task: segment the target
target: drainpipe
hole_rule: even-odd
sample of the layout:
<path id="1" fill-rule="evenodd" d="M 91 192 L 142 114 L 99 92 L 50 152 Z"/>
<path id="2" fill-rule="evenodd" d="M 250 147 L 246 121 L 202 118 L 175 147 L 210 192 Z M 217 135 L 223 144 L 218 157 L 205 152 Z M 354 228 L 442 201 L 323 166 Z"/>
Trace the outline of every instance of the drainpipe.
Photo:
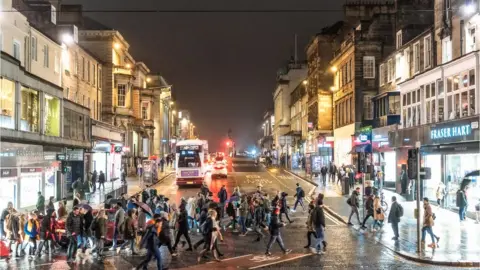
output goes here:
<path id="1" fill-rule="evenodd" d="M 460 56 L 463 56 L 464 54 L 464 34 L 465 36 L 464 31 L 464 20 L 460 20 Z"/>

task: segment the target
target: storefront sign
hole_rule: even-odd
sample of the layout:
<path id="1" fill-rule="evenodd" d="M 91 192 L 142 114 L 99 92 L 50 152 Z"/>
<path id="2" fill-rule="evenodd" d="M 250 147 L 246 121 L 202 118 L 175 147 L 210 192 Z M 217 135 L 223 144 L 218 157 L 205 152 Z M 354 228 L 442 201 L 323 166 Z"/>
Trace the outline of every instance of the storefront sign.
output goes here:
<path id="1" fill-rule="evenodd" d="M 69 155 L 67 154 L 57 154 L 56 157 L 57 160 L 60 161 L 66 161 L 70 159 Z"/>
<path id="2" fill-rule="evenodd" d="M 0 177 L 3 178 L 12 177 L 16 177 L 17 175 L 17 169 L 1 169 L 0 172 Z"/>
<path id="3" fill-rule="evenodd" d="M 472 131 L 471 124 L 465 124 L 467 125 L 454 126 L 450 127 L 446 127 L 435 129 L 437 128 L 432 128 L 430 134 L 430 139 L 432 140 L 436 140 L 450 138 L 456 137 L 467 136 L 471 135 Z"/>
<path id="4" fill-rule="evenodd" d="M 67 153 L 65 154 L 70 158 L 66 160 L 75 161 L 83 161 L 84 153 L 82 149 L 67 149 Z"/>
<path id="5" fill-rule="evenodd" d="M 21 168 L 21 173 L 36 173 L 41 172 L 44 170 L 41 168 Z"/>

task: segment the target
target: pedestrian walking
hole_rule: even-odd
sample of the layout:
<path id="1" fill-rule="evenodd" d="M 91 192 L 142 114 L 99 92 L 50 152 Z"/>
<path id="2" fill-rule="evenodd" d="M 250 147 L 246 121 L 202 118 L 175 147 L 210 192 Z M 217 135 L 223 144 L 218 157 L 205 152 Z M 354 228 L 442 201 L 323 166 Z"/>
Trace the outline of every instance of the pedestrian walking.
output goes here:
<path id="1" fill-rule="evenodd" d="M 314 204 L 309 204 L 308 207 L 309 208 L 308 213 L 306 224 L 307 228 L 307 245 L 303 247 L 306 248 L 310 248 L 311 246 L 311 237 L 317 238 L 316 235 L 315 231 L 313 228 L 312 223 L 312 219 L 311 214 L 314 208 L 315 208 Z"/>
<path id="2" fill-rule="evenodd" d="M 172 233 L 171 228 L 172 230 L 171 221 L 169 220 L 169 216 L 167 212 L 162 211 L 160 215 L 160 219 L 162 220 L 162 224 L 161 229 L 159 233 L 159 240 L 161 244 L 167 246 L 168 249 L 172 257 L 176 257 L 178 255 L 175 251 L 172 246 Z"/>
<path id="3" fill-rule="evenodd" d="M 158 236 L 158 231 L 162 226 L 162 219 L 154 219 L 153 224 L 148 226 L 145 234 L 142 238 L 140 246 L 147 249 L 146 257 L 135 269 L 142 269 L 146 270 L 149 262 L 155 256 L 157 266 L 157 270 L 163 270 L 161 255 L 160 251 L 158 247 L 160 243 Z"/>
<path id="4" fill-rule="evenodd" d="M 96 191 L 96 185 L 98 174 L 97 176 L 97 172 L 98 171 L 94 170 L 91 177 L 92 193 L 95 193 Z"/>
<path id="5" fill-rule="evenodd" d="M 116 249 L 116 253 L 119 254 L 123 248 L 129 245 L 130 249 L 131 255 L 137 255 L 139 254 L 135 252 L 135 241 L 136 237 L 135 220 L 134 213 L 135 215 L 135 211 L 134 209 L 130 209 L 127 211 L 127 215 L 124 221 L 123 236 L 124 241 L 123 244 Z"/>
<path id="6" fill-rule="evenodd" d="M 165 158 L 163 156 L 160 161 L 160 166 L 162 174 L 164 171 L 165 162 Z"/>
<path id="7" fill-rule="evenodd" d="M 98 177 L 98 181 L 99 185 L 98 188 L 100 191 L 102 186 L 104 191 L 105 191 L 105 185 L 106 179 L 105 175 L 101 169 Z"/>
<path id="8" fill-rule="evenodd" d="M 269 228 L 270 237 L 265 254 L 267 256 L 271 256 L 270 250 L 274 242 L 277 242 L 284 254 L 289 254 L 293 250 L 289 249 L 286 249 L 284 245 L 282 237 L 280 232 L 280 228 L 285 226 L 285 223 L 279 222 L 279 209 L 277 209 L 273 212 L 271 222 L 268 228 Z"/>
<path id="9" fill-rule="evenodd" d="M 223 219 L 224 217 L 225 208 L 225 204 L 228 198 L 227 190 L 225 185 L 222 185 L 222 186 L 220 190 L 217 195 L 219 199 L 219 206 L 221 210 L 220 213 L 220 219 Z"/>
<path id="10" fill-rule="evenodd" d="M 357 187 L 352 193 L 352 194 L 347 201 L 347 204 L 350 205 L 351 209 L 351 212 L 348 221 L 348 225 L 350 226 L 354 225 L 351 223 L 351 219 L 354 214 L 356 215 L 359 226 L 361 224 L 359 216 L 359 210 L 358 212 L 359 205 L 359 201 L 358 197 L 360 193 L 360 187 Z"/>
<path id="11" fill-rule="evenodd" d="M 80 207 L 74 206 L 73 210 L 68 216 L 66 223 L 67 234 L 69 239 L 69 243 L 67 251 L 67 261 L 72 262 L 76 255 L 77 249 L 83 247 L 83 229 L 84 227 L 83 222 L 83 218 L 80 213 Z"/>
<path id="12" fill-rule="evenodd" d="M 254 207 L 253 224 L 253 232 L 255 232 L 257 236 L 256 240 L 255 241 L 259 242 L 264 236 L 261 229 L 266 227 L 263 222 L 264 218 L 264 213 L 263 208 L 256 199 L 253 203 Z"/>
<path id="13" fill-rule="evenodd" d="M 46 209 L 49 210 L 49 209 L 53 209 L 55 212 L 54 200 L 55 202 L 54 196 L 50 196 L 48 202 Z"/>
<path id="14" fill-rule="evenodd" d="M 140 162 L 137 166 L 137 174 L 140 178 L 142 176 L 143 172 L 143 166 Z"/>
<path id="15" fill-rule="evenodd" d="M 236 230 L 237 218 L 237 212 L 236 201 L 230 201 L 227 206 L 226 211 L 227 214 L 230 220 L 228 224 L 224 227 L 227 228 L 231 226 L 232 226 L 232 231 L 234 232 L 238 232 L 237 228 Z"/>
<path id="16" fill-rule="evenodd" d="M 46 245 L 46 249 L 50 254 L 53 249 L 51 235 L 55 233 L 52 229 L 51 225 L 52 219 L 52 215 L 56 215 L 54 209 L 48 209 L 46 214 L 43 218 L 39 229 L 39 239 L 40 239 L 37 250 L 36 251 L 36 257 L 40 259 L 44 245 Z"/>
<path id="17" fill-rule="evenodd" d="M 173 246 L 173 251 L 174 249 L 175 251 L 177 246 L 180 241 L 181 235 L 182 237 L 183 235 L 187 242 L 189 247 L 188 247 L 187 251 L 193 251 L 191 241 L 189 235 L 188 214 L 186 208 L 184 204 L 181 204 L 179 208 L 180 212 L 178 218 L 177 225 L 178 223 L 178 229 L 174 245 Z"/>
<path id="18" fill-rule="evenodd" d="M 400 220 L 403 215 L 403 208 L 397 201 L 396 197 L 392 195 L 392 203 L 388 217 L 388 222 L 391 223 L 392 229 L 394 233 L 394 237 L 391 239 L 397 241 L 399 238 L 399 230 L 398 225 L 400 222 Z"/>
<path id="19" fill-rule="evenodd" d="M 332 182 L 332 184 L 335 180 L 335 176 L 337 172 L 337 170 L 336 165 L 332 162 L 330 163 L 329 172 L 329 182 Z"/>
<path id="20" fill-rule="evenodd" d="M 0 240 L 2 240 L 6 238 L 6 233 L 4 229 L 5 227 L 5 221 L 8 215 L 12 212 L 13 208 L 13 204 L 12 202 L 8 202 L 7 205 L 8 206 L 4 209 L 3 210 L 0 217 Z"/>
<path id="21" fill-rule="evenodd" d="M 468 185 L 462 187 L 457 191 L 456 198 L 456 203 L 458 208 L 459 206 L 459 216 L 460 222 L 466 221 L 466 210 L 468 207 L 468 202 L 466 192 Z"/>
<path id="22" fill-rule="evenodd" d="M 112 251 L 116 250 L 117 246 L 118 236 L 123 232 L 125 220 L 125 212 L 122 206 L 122 202 L 117 202 L 116 206 L 115 207 L 116 209 L 115 218 L 113 240 L 113 244 L 111 248 L 109 249 Z"/>
<path id="23" fill-rule="evenodd" d="M 303 189 L 298 182 L 297 184 L 296 182 L 296 194 L 293 196 L 297 199 L 296 200 L 294 204 L 293 212 L 295 212 L 298 204 L 300 204 L 301 205 L 304 212 L 305 212 L 305 206 L 304 208 L 303 198 L 305 197 L 305 193 Z"/>
<path id="24" fill-rule="evenodd" d="M 384 218 L 385 218 L 383 209 L 381 205 L 381 200 L 379 196 L 377 195 L 376 194 L 373 202 L 374 214 L 374 223 L 372 228 L 372 232 L 373 232 L 377 231 L 376 227 L 378 226 L 380 231 L 383 226 Z"/>
<path id="25" fill-rule="evenodd" d="M 280 222 L 284 222 L 282 220 L 282 214 L 285 214 L 286 217 L 289 222 L 289 223 L 293 223 L 292 219 L 291 221 L 288 214 L 289 208 L 287 204 L 287 198 L 288 194 L 284 192 L 282 192 L 281 195 L 281 197 L 279 201 L 280 205 L 280 212 L 279 216 Z"/>
<path id="26" fill-rule="evenodd" d="M 35 251 L 37 247 L 37 240 L 39 240 L 39 236 L 40 226 L 39 222 L 37 218 L 37 214 L 33 213 L 31 213 L 29 218 L 24 227 L 24 231 L 26 236 L 25 240 L 27 243 L 28 248 L 29 246 L 29 252 L 28 252 L 30 260 L 34 259 Z"/>
<path id="27" fill-rule="evenodd" d="M 36 194 L 38 194 L 37 202 L 36 204 L 36 208 L 39 213 L 43 215 L 45 212 L 45 198 L 40 191 Z"/>
<path id="28" fill-rule="evenodd" d="M 328 170 L 327 166 L 322 166 L 321 170 L 320 171 L 322 183 L 324 187 L 326 186 L 326 182 Z"/>
<path id="29" fill-rule="evenodd" d="M 101 209 L 97 214 L 92 223 L 91 227 L 94 233 L 96 242 L 95 245 L 97 254 L 99 259 L 102 260 L 104 259 L 104 255 L 103 253 L 106 234 L 106 230 L 107 218 L 105 211 L 106 210 Z"/>
<path id="30" fill-rule="evenodd" d="M 239 221 L 241 228 L 241 232 L 240 236 L 246 236 L 247 232 L 246 222 L 248 214 L 249 207 L 247 201 L 247 197 L 246 195 L 242 195 L 239 207 Z"/>
<path id="31" fill-rule="evenodd" d="M 428 232 L 431 237 L 432 243 L 427 246 L 434 249 L 438 246 L 438 243 L 440 239 L 440 238 L 433 233 L 433 228 L 434 224 L 435 216 L 432 210 L 431 206 L 427 197 L 426 196 L 423 200 L 424 215 L 423 220 L 422 234 L 421 243 L 421 247 L 424 248 L 425 246 L 425 237 Z M 437 244 L 435 244 L 435 240 L 437 240 Z"/>
<path id="32" fill-rule="evenodd" d="M 444 207 L 445 188 L 445 184 L 443 182 L 439 182 L 439 186 L 437 188 L 436 195 L 437 203 L 439 207 Z"/>
<path id="33" fill-rule="evenodd" d="M 365 225 L 366 221 L 371 217 L 374 218 L 374 195 L 370 195 L 365 202 L 365 207 L 367 214 L 364 219 L 362 223 L 361 230 L 362 228 L 364 230 L 368 228 Z"/>
<path id="34" fill-rule="evenodd" d="M 217 251 L 214 247 L 214 242 L 212 242 L 214 236 L 214 232 L 218 230 L 216 226 L 215 225 L 215 221 L 217 217 L 217 213 L 215 210 L 211 209 L 208 211 L 208 215 L 204 225 L 203 226 L 203 233 L 204 247 L 197 258 L 197 262 L 201 263 L 201 258 L 209 251 L 211 251 L 216 261 L 220 261 L 219 256 Z"/>
<path id="35" fill-rule="evenodd" d="M 310 214 L 311 215 L 311 219 L 312 227 L 315 231 L 316 237 L 316 243 L 315 248 L 311 249 L 317 254 L 324 254 L 322 253 L 326 251 L 326 246 L 327 246 L 324 238 L 325 234 L 324 232 L 325 228 L 325 216 L 323 206 L 323 196 L 322 199 L 317 201 L 317 204 Z"/>

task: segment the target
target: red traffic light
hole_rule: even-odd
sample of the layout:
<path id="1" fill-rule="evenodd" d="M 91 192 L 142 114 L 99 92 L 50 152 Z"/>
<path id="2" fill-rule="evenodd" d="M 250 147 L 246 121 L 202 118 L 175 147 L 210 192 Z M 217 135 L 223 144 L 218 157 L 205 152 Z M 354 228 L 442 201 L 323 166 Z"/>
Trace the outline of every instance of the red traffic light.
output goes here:
<path id="1" fill-rule="evenodd" d="M 227 141 L 226 144 L 228 146 L 230 146 L 230 141 Z"/>

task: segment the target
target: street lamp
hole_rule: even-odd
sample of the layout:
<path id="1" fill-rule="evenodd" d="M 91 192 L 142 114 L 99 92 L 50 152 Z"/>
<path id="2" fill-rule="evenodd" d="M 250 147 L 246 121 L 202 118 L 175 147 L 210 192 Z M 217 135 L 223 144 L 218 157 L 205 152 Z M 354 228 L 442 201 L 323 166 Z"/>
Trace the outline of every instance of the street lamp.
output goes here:
<path id="1" fill-rule="evenodd" d="M 170 105 L 174 105 L 174 102 L 172 101 L 169 102 Z"/>
<path id="2" fill-rule="evenodd" d="M 147 77 L 146 80 L 148 83 L 151 82 L 151 78 L 149 77 Z"/>
<path id="3" fill-rule="evenodd" d="M 74 40 L 73 39 L 72 35 L 66 33 L 62 35 L 62 40 L 65 44 L 69 45 L 73 43 Z"/>
<path id="4" fill-rule="evenodd" d="M 334 86 L 333 86 L 331 86 L 330 89 L 332 92 L 337 90 L 336 89 Z"/>
<path id="5" fill-rule="evenodd" d="M 463 13 L 468 16 L 469 15 L 470 15 L 475 12 L 475 5 L 471 3 L 470 3 L 463 5 Z"/>
<path id="6" fill-rule="evenodd" d="M 114 48 L 116 49 L 120 49 L 121 45 L 117 42 L 114 43 Z"/>
<path id="7" fill-rule="evenodd" d="M 303 80 L 302 84 L 303 82 L 303 85 L 308 85 L 308 81 L 307 80 Z"/>
<path id="8" fill-rule="evenodd" d="M 336 72 L 338 70 L 336 66 L 332 66 L 331 69 L 332 72 Z"/>

